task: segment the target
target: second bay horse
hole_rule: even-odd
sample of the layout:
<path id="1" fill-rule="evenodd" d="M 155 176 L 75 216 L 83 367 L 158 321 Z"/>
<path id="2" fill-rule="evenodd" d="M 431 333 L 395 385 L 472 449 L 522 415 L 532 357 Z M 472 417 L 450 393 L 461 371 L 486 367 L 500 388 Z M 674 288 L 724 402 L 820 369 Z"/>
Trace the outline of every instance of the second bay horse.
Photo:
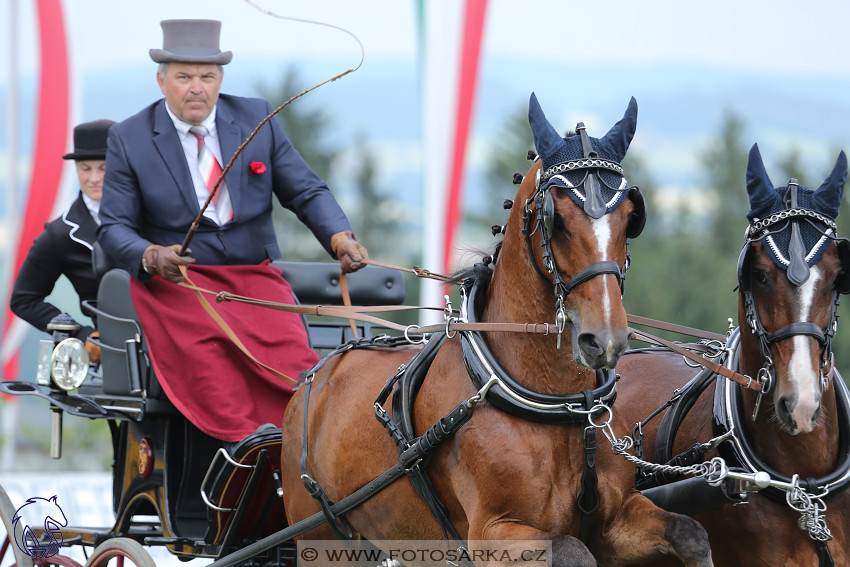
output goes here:
<path id="1" fill-rule="evenodd" d="M 708 530 L 715 564 L 729 567 L 786 565 L 823 567 L 850 564 L 850 496 L 844 491 L 850 481 L 850 399 L 846 385 L 834 369 L 830 342 L 837 327 L 838 294 L 850 292 L 850 243 L 837 237 L 835 224 L 847 175 L 847 159 L 842 151 L 830 175 L 815 192 L 791 179 L 786 186 L 773 188 L 756 145 L 748 156 L 747 185 L 751 209 L 746 243 L 739 260 L 739 329 L 729 337 L 727 366 L 752 379 L 761 391 L 741 386 L 707 371 L 699 372 L 673 352 L 643 352 L 623 356 L 617 369 L 622 375 L 617 408 L 635 423 L 640 422 L 648 459 L 663 465 L 676 455 L 686 459 L 674 461 L 680 466 L 721 456 L 730 468 L 762 479 L 728 486 L 729 500 L 747 500 L 732 507 L 715 496 L 709 506 L 695 505 L 691 512 Z M 675 484 L 661 484 L 673 509 L 694 503 L 695 484 L 678 494 Z M 670 408 L 648 422 L 643 420 L 670 399 Z M 653 476 L 639 481 L 655 485 Z"/>

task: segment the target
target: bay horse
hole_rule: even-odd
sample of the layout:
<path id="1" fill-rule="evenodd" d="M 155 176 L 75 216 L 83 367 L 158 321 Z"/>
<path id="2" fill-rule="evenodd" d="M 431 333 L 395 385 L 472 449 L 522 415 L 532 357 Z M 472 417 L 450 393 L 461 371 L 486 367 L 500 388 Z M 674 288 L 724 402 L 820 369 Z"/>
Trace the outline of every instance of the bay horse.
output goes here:
<path id="1" fill-rule="evenodd" d="M 828 566 L 850 564 L 850 496 L 844 491 L 850 478 L 850 403 L 846 386 L 834 368 L 830 342 L 837 327 L 838 294 L 850 292 L 850 242 L 837 237 L 835 224 L 847 175 L 847 160 L 842 151 L 829 177 L 813 192 L 791 179 L 786 186 L 773 188 L 756 144 L 749 153 L 746 182 L 750 205 L 748 235 L 738 263 L 738 330 L 728 336 L 726 365 L 760 386 L 753 390 L 706 371 L 698 372 L 675 352 L 643 352 L 622 356 L 618 369 L 622 376 L 617 407 L 634 423 L 639 423 L 648 454 L 656 464 L 673 463 L 683 466 L 721 456 L 728 467 L 742 471 L 751 479 L 721 482 L 725 497 L 715 491 L 710 507 L 695 501 L 696 483 L 684 481 L 646 490 L 663 494 L 670 510 L 693 505 L 692 513 L 707 529 L 716 566 L 762 565 Z M 639 475 L 638 486 L 658 484 L 659 476 Z M 645 418 L 667 402 L 670 408 L 649 421 Z M 731 499 L 746 503 L 720 506 Z"/>
<path id="2" fill-rule="evenodd" d="M 346 497 L 402 461 L 408 474 L 345 514 L 344 521 L 329 515 L 329 526 L 306 533 L 305 539 L 352 535 L 372 540 L 455 540 L 467 543 L 472 556 L 483 541 L 529 540 L 551 542 L 554 565 L 620 566 L 672 555 L 688 567 L 712 566 L 705 529 L 689 517 L 661 510 L 633 488 L 634 466 L 601 445 L 596 453 L 596 432 L 603 424 L 629 431 L 610 408 L 616 394 L 615 365 L 629 343 L 629 329 L 621 299 L 623 279 L 628 262 L 627 241 L 639 234 L 645 223 L 645 203 L 637 188 L 628 186 L 618 162 L 624 157 L 636 128 L 637 102 L 632 98 L 624 115 L 602 138 L 591 138 L 581 122 L 575 134 L 562 138 L 549 123 L 533 93 L 529 105 L 529 120 L 539 156 L 521 182 L 491 266 L 480 262 L 464 282 L 464 305 L 458 318 L 449 314 L 445 333 L 433 333 L 425 346 L 353 348 L 323 361 L 290 402 L 284 415 L 282 460 L 285 509 L 290 525 Z M 427 446 L 419 462 L 405 457 L 411 450 Z"/>

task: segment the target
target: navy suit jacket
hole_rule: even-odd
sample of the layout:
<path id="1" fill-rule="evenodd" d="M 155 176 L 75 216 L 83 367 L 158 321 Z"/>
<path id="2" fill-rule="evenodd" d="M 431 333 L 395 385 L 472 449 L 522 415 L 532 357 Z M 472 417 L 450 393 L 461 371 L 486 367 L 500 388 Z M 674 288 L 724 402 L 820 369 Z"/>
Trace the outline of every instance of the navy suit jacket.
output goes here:
<path id="1" fill-rule="evenodd" d="M 102 223 L 97 238 L 113 262 L 139 277 L 142 254 L 149 244 L 169 245 L 181 244 L 200 209 L 183 149 L 174 125 L 165 108 L 165 100 L 161 99 L 130 118 L 111 127 L 108 136 L 107 163 L 100 214 Z M 260 130 L 235 161 L 225 178 L 235 217 L 221 226 L 204 217 L 189 246 L 198 264 L 256 264 L 281 257 L 272 222 L 272 195 L 276 196 L 283 206 L 293 211 L 331 255 L 330 242 L 332 234 L 351 229 L 349 222 L 325 183 L 312 170 L 293 147 L 276 119 L 270 119 Z M 216 105 L 216 125 L 225 167 L 233 155 L 254 129 L 272 110 L 267 101 L 221 94 Z M 260 162 L 267 167 L 263 174 L 251 174 L 251 162 Z"/>
<path id="2" fill-rule="evenodd" d="M 16 278 L 10 300 L 10 309 L 19 317 L 44 332 L 48 332 L 47 325 L 53 317 L 63 312 L 44 300 L 52 292 L 57 280 L 63 275 L 69 279 L 81 301 L 97 299 L 98 283 L 92 268 L 92 247 L 95 240 L 97 225 L 80 194 L 61 217 L 45 224 L 44 232 L 37 237 L 30 249 Z M 90 326 L 84 326 L 74 335 L 83 340 L 95 329 Z"/>

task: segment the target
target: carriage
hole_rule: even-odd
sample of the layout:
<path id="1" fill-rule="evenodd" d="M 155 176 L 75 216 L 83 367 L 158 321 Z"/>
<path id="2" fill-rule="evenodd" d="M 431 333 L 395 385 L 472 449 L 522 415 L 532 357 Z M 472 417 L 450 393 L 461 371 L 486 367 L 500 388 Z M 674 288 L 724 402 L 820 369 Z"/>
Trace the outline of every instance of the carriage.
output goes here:
<path id="1" fill-rule="evenodd" d="M 38 381 L 3 382 L 0 386 L 5 394 L 38 396 L 48 403 L 53 416 L 51 456 L 61 458 L 63 414 L 108 421 L 114 450 L 112 507 L 116 518 L 113 526 L 92 528 L 54 525 L 54 529 L 33 525 L 26 535 L 14 521 L 16 511 L 0 486 L 0 510 L 6 534 L 0 559 L 13 557 L 16 565 L 78 566 L 52 542 L 89 548 L 87 567 L 106 566 L 112 557 L 127 558 L 140 567 L 155 565 L 144 546 L 161 546 L 180 559 L 218 558 L 274 532 L 286 525 L 281 494 L 280 466 L 281 424 L 267 425 L 226 450 L 221 441 L 201 431 L 182 415 L 166 396 L 151 365 L 147 342 L 130 295 L 130 273 L 116 268 L 103 273 L 97 300 L 84 305 L 98 320 L 102 361 L 99 368 L 86 366 L 82 384 L 73 383 L 75 368 L 59 363 L 51 369 L 50 356 L 55 351 L 57 358 L 73 357 L 74 339 L 67 339 L 71 330 L 62 319 L 52 321 L 53 339 L 44 341 Z M 280 269 L 300 303 L 342 305 L 339 264 L 277 261 L 272 264 Z M 347 278 L 350 297 L 361 305 L 399 305 L 404 299 L 405 282 L 399 271 L 370 265 Z M 335 348 L 353 338 L 354 328 L 347 322 L 309 320 L 302 316 L 313 349 L 319 352 Z M 288 543 L 255 556 L 253 565 L 294 565 L 294 544 Z M 355 328 L 360 338 L 369 339 L 378 332 L 370 322 L 359 322 Z"/>

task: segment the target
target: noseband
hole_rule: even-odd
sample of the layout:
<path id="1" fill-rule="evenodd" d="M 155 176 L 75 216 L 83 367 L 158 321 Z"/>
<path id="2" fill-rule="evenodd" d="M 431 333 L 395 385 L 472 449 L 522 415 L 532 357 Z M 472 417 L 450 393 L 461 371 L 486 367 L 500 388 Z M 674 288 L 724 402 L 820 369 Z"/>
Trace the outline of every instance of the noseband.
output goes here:
<path id="1" fill-rule="evenodd" d="M 556 298 L 556 324 L 558 331 L 557 347 L 560 348 L 561 337 L 567 321 L 565 310 L 565 298 L 579 285 L 601 275 L 610 274 L 616 277 L 622 295 L 624 288 L 625 274 L 631 264 L 627 248 L 625 265 L 621 268 L 614 260 L 596 262 L 585 268 L 568 280 L 564 280 L 555 262 L 551 243 L 555 214 L 555 206 L 551 188 L 558 187 L 551 182 L 553 177 L 565 172 L 584 172 L 584 176 L 577 188 L 584 187 L 585 211 L 595 219 L 607 213 L 607 207 L 602 197 L 599 183 L 605 183 L 599 175 L 601 170 L 611 171 L 623 178 L 623 170 L 619 163 L 597 157 L 597 153 L 593 150 L 583 122 L 576 127 L 581 137 L 584 158 L 562 162 L 549 167 L 544 173 L 537 169 L 535 181 L 535 193 L 524 203 L 522 232 L 525 236 L 528 251 L 532 264 L 539 275 L 548 281 L 551 276 Z M 627 237 L 632 238 L 639 234 L 645 222 L 645 207 L 641 207 L 635 222 L 628 222 Z M 549 275 L 545 274 L 536 261 L 531 236 L 540 231 L 540 244 L 543 250 L 543 266 Z M 636 199 L 643 199 L 637 188 L 633 186 L 623 189 Z"/>
<path id="2" fill-rule="evenodd" d="M 773 363 L 769 350 L 771 345 L 785 339 L 797 336 L 810 336 L 817 340 L 821 348 L 821 362 L 820 383 L 821 391 L 825 391 L 832 374 L 832 359 L 831 342 L 838 325 L 839 292 L 835 290 L 830 321 L 826 328 L 822 328 L 811 322 L 805 321 L 793 322 L 771 333 L 766 330 L 760 319 L 757 303 L 752 288 L 749 265 L 750 243 L 766 239 L 771 234 L 785 230 L 788 223 L 795 219 L 813 219 L 829 227 L 822 233 L 835 241 L 836 225 L 833 220 L 816 211 L 796 207 L 796 179 L 791 179 L 788 185 L 792 187 L 790 208 L 753 223 L 747 228 L 746 241 L 739 257 L 738 268 L 738 282 L 743 298 L 743 303 L 748 326 L 758 338 L 764 365 L 760 370 L 757 379 L 763 385 L 762 394 L 770 394 L 775 384 Z M 798 225 L 796 221 L 792 225 L 792 241 L 797 235 Z M 778 229 L 770 230 L 781 222 L 782 226 Z"/>

